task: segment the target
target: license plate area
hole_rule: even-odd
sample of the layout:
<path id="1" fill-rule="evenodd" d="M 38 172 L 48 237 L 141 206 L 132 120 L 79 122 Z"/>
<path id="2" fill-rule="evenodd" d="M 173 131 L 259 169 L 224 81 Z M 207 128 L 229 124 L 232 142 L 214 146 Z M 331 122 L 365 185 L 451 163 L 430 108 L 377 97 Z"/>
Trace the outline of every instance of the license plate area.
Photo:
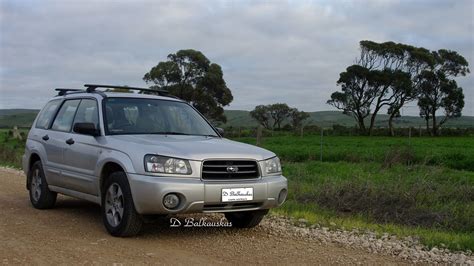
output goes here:
<path id="1" fill-rule="evenodd" d="M 222 202 L 236 202 L 249 201 L 253 200 L 253 188 L 226 188 L 221 190 L 221 196 Z"/>

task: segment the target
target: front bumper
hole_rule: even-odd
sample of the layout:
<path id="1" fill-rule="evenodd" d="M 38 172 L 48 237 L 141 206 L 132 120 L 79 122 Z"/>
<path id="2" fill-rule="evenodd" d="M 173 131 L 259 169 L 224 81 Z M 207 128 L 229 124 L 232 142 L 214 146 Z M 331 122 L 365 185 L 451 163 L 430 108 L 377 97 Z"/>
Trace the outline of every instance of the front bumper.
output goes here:
<path id="1" fill-rule="evenodd" d="M 212 181 L 204 181 L 200 179 L 193 178 L 169 177 L 159 177 L 127 173 L 128 176 L 135 207 L 138 213 L 143 214 L 197 213 L 202 212 L 221 212 L 244 211 L 267 209 L 279 206 L 284 202 L 279 197 L 282 190 L 287 193 L 287 180 L 283 175 L 264 177 L 253 180 L 235 180 L 224 182 Z M 237 202 L 230 203 L 221 201 L 221 190 L 224 188 L 242 188 L 245 187 L 253 187 L 253 201 Z M 163 202 L 163 197 L 169 193 L 175 193 L 179 195 L 181 203 L 176 209 L 170 210 L 164 207 Z"/>

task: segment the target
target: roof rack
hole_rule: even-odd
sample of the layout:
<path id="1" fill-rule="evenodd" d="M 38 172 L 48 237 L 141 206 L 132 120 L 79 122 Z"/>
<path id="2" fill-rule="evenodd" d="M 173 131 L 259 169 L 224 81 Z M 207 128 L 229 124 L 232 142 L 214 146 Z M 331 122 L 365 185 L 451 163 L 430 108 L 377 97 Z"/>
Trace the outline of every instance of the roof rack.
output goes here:
<path id="1" fill-rule="evenodd" d="M 168 91 L 164 90 L 158 90 L 146 88 L 131 87 L 125 86 L 106 85 L 90 84 L 85 84 L 86 90 L 80 89 L 62 88 L 58 88 L 54 89 L 58 92 L 57 96 L 62 96 L 70 94 L 81 93 L 96 93 L 102 95 L 104 98 L 108 96 L 102 91 L 95 90 L 98 88 L 121 89 L 136 90 L 136 91 L 145 92 L 156 94 L 160 96 L 169 97 L 179 99 L 179 98 L 173 95 L 170 95 Z"/>
<path id="2" fill-rule="evenodd" d="M 86 92 L 90 93 L 95 91 L 95 89 L 100 88 L 119 89 L 135 90 L 143 92 L 146 92 L 158 94 L 160 96 L 175 97 L 172 95 L 170 95 L 168 91 L 164 90 L 158 90 L 146 88 L 131 87 L 125 86 L 106 85 L 90 84 L 85 84 L 84 87 L 86 87 Z"/>
<path id="3" fill-rule="evenodd" d="M 56 88 L 55 91 L 58 91 L 58 96 L 63 96 L 67 94 L 68 94 L 68 92 L 76 93 L 87 92 L 84 90 L 78 89 L 62 88 Z"/>

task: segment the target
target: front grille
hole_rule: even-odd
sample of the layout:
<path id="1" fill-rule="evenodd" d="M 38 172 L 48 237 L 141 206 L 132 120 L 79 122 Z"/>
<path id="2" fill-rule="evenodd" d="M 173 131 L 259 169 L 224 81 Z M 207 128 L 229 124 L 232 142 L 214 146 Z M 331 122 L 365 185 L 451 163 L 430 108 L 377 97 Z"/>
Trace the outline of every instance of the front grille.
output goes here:
<path id="1" fill-rule="evenodd" d="M 203 163 L 202 174 L 202 179 L 211 180 L 216 180 L 239 179 L 249 179 L 258 178 L 259 176 L 258 166 L 256 161 L 247 161 L 225 160 L 213 160 L 211 161 L 206 161 Z"/>

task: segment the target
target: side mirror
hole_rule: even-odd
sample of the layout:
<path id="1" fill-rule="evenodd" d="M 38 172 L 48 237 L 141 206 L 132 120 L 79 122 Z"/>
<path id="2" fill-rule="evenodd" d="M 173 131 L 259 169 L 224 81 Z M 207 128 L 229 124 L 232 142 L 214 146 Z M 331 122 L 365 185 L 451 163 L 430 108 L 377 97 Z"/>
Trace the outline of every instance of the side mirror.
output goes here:
<path id="1" fill-rule="evenodd" d="M 95 125 L 96 124 L 90 123 L 75 123 L 73 129 L 74 132 L 81 134 L 95 136 L 99 136 L 100 134 L 99 128 L 98 130 Z"/>
<path id="2" fill-rule="evenodd" d="M 224 129 L 222 128 L 216 128 L 218 132 L 221 136 L 224 136 Z"/>

